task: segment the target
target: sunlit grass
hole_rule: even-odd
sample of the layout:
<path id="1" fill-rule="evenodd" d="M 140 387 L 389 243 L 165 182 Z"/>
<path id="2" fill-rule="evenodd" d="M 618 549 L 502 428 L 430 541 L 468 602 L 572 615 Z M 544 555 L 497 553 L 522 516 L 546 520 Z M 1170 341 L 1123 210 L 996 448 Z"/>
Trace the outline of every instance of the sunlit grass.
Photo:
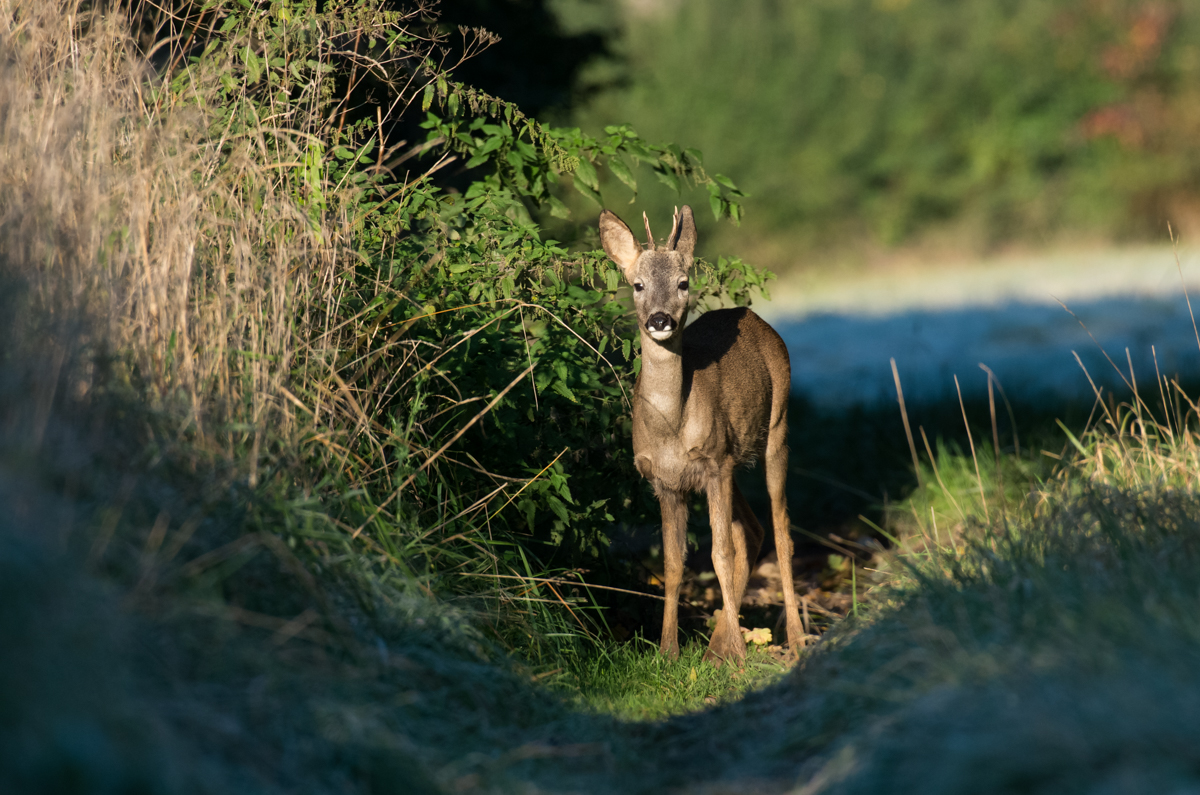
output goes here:
<path id="1" fill-rule="evenodd" d="M 576 704 L 585 709 L 631 720 L 651 720 L 696 711 L 735 700 L 782 677 L 789 669 L 762 645 L 750 644 L 744 664 L 715 666 L 702 659 L 708 645 L 705 639 L 693 638 L 681 647 L 679 657 L 673 660 L 658 653 L 657 645 L 640 637 L 626 643 L 595 647 L 568 669 L 557 682 L 575 695 Z"/>

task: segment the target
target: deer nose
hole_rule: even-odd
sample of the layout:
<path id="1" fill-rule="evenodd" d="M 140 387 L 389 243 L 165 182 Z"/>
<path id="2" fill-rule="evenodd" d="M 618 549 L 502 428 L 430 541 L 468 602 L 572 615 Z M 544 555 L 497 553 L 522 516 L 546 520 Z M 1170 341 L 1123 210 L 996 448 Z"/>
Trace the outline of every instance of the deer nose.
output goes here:
<path id="1" fill-rule="evenodd" d="M 651 331 L 673 331 L 676 327 L 676 321 L 664 312 L 658 312 L 651 315 L 647 321 L 647 329 Z"/>

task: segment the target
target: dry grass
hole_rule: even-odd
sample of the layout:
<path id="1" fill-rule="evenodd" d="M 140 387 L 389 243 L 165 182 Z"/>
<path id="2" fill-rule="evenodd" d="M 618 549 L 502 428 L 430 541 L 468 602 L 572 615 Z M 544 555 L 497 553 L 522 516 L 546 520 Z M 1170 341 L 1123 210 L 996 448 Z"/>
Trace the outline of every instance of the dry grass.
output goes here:
<path id="1" fill-rule="evenodd" d="M 27 286 L 34 337 L 48 345 L 59 365 L 76 356 L 111 358 L 125 380 L 134 380 L 152 404 L 185 413 L 180 422 L 202 442 L 231 446 L 252 432 L 255 451 L 264 425 L 284 435 L 295 427 L 295 404 L 287 398 L 289 381 L 331 385 L 339 332 L 328 309 L 339 303 L 339 274 L 356 265 L 354 214 L 364 193 L 360 185 L 333 183 L 319 144 L 339 122 L 333 73 L 322 68 L 335 58 L 350 60 L 339 37 L 297 39 L 295 56 L 318 63 L 293 85 L 279 84 L 284 100 L 246 77 L 241 53 L 244 40 L 214 39 L 203 57 L 188 59 L 200 45 L 170 34 L 212 20 L 159 17 L 153 52 L 143 53 L 121 14 L 94 14 L 82 0 L 62 4 L 20 0 L 0 0 L 0 254 L 9 277 Z M 397 68 L 424 56 L 418 49 L 397 52 L 381 69 Z M 75 382 L 77 396 L 98 385 L 94 378 Z M 249 29 L 272 24 L 265 13 Z M 54 390 L 57 372 L 40 388 Z M 399 102 L 419 87 L 409 84 Z"/>
<path id="2" fill-rule="evenodd" d="M 205 492 L 248 496 L 259 528 L 284 537 L 311 564 L 367 581 L 375 599 L 380 582 L 428 593 L 434 565 L 455 575 L 447 589 L 485 595 L 499 622 L 549 606 L 569 612 L 577 597 L 547 596 L 533 579 L 518 586 L 463 576 L 483 569 L 515 578 L 531 576 L 530 563 L 505 546 L 515 563 L 497 561 L 494 519 L 558 460 L 546 459 L 532 478 L 520 460 L 502 474 L 487 472 L 472 456 L 441 454 L 529 373 L 525 371 L 497 395 L 485 378 L 460 386 L 438 369 L 479 331 L 500 322 L 468 311 L 488 303 L 464 297 L 444 312 L 470 317 L 428 332 L 413 326 L 433 313 L 404 294 L 443 255 L 441 228 L 414 244 L 399 219 L 380 216 L 405 204 L 451 156 L 405 173 L 419 147 L 380 141 L 388 116 L 354 120 L 367 74 L 397 115 L 452 63 L 431 61 L 438 41 L 421 37 L 422 2 L 403 12 L 382 12 L 371 2 L 288 20 L 272 6 L 246 10 L 236 1 L 181 18 L 136 1 L 122 13 L 98 13 L 85 1 L 0 0 L 0 278 L 10 303 L 0 315 L 11 340 L 0 385 L 0 439 L 36 459 L 67 426 L 62 415 L 99 427 L 98 416 L 118 404 L 125 417 L 99 442 L 141 462 L 169 460 L 218 476 Z M 202 544 L 170 548 L 177 521 L 151 534 L 143 559 L 208 553 Z M 513 299 L 498 310 L 510 327 L 523 330 L 523 302 Z M 370 169 L 348 168 L 340 145 L 363 152 L 370 143 Z M 484 32 L 467 32 L 464 58 L 490 42 Z M 398 322 L 388 310 L 367 314 L 376 299 L 400 306 Z M 220 33 L 226 15 L 243 14 L 233 35 Z"/>

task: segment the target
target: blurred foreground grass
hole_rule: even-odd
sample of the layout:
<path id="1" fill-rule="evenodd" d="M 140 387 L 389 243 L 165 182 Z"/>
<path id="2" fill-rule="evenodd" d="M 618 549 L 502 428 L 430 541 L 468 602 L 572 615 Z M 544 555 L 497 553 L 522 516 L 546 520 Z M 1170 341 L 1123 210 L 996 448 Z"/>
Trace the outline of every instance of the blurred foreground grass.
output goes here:
<path id="1" fill-rule="evenodd" d="M 12 792 L 418 792 L 562 790 L 597 792 L 687 791 L 1000 793 L 1171 791 L 1200 783 L 1200 683 L 1194 673 L 1200 661 L 1200 530 L 1195 431 L 1175 422 L 1156 425 L 1127 406 L 1069 444 L 1065 459 L 1041 470 L 1002 456 L 1003 488 L 983 447 L 975 450 L 991 520 L 985 520 L 971 452 L 943 449 L 923 474 L 923 487 L 902 507 L 914 516 L 895 553 L 873 562 L 890 574 L 861 593 L 858 617 L 847 619 L 779 682 L 741 694 L 779 675 L 776 667 L 715 671 L 701 663 L 694 643 L 675 664 L 636 644 L 562 659 L 560 671 L 541 677 L 495 651 L 473 630 L 471 614 L 426 598 L 365 605 L 358 593 L 326 575 L 311 576 L 246 523 L 252 498 L 204 490 L 206 471 L 178 472 L 168 461 L 141 468 L 106 456 L 122 426 L 110 417 L 95 449 L 77 444 L 65 459 L 51 445 L 29 458 L 6 445 L 1 480 L 6 510 L 0 531 L 1 596 L 0 783 Z M 192 512 L 214 570 L 185 588 L 147 587 L 146 553 L 167 502 L 174 511 Z M 127 571 L 128 577 L 90 574 L 87 559 L 110 526 L 109 571 Z M 95 414 L 53 418 L 56 434 L 102 422 Z M 317 592 L 325 602 L 325 618 L 315 622 L 301 609 Z"/>

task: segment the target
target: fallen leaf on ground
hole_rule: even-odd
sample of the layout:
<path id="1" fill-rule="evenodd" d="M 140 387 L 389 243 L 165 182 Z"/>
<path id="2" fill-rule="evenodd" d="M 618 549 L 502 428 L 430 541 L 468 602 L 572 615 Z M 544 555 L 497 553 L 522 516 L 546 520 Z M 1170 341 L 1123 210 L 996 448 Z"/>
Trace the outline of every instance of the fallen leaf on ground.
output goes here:
<path id="1" fill-rule="evenodd" d="M 763 627 L 750 630 L 743 629 L 743 635 L 746 642 L 761 645 L 771 644 L 772 636 L 771 629 Z"/>

